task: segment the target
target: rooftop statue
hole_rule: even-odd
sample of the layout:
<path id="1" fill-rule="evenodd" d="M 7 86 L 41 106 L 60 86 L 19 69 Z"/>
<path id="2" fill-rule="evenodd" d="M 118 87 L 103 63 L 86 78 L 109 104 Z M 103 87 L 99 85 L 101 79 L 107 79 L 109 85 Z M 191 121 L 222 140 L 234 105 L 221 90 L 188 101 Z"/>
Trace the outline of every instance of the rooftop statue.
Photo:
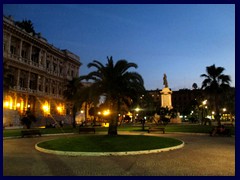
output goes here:
<path id="1" fill-rule="evenodd" d="M 163 82 L 163 86 L 164 84 L 166 89 L 168 86 L 167 77 L 165 73 L 164 72 Z"/>

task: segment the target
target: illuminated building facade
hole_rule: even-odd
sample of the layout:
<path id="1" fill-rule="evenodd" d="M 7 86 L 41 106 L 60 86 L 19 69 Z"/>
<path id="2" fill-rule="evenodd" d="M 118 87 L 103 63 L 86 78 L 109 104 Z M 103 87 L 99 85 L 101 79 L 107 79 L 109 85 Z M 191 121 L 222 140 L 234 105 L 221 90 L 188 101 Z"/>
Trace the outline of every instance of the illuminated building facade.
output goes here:
<path id="1" fill-rule="evenodd" d="M 28 108 L 36 117 L 41 118 L 49 114 L 59 116 L 66 115 L 69 111 L 70 106 L 66 103 L 63 97 L 63 93 L 65 84 L 74 77 L 79 77 L 79 69 L 81 65 L 79 57 L 67 50 L 61 50 L 48 43 L 47 40 L 40 36 L 40 34 L 34 35 L 32 33 L 28 33 L 24 30 L 15 25 L 15 23 L 12 18 L 3 16 L 3 59 L 7 66 L 8 75 L 11 85 L 9 91 L 3 96 L 3 112 L 6 116 L 8 112 L 14 113 L 18 112 L 19 116 L 23 115 Z M 16 124 L 18 122 L 10 122 L 10 118 L 5 118 L 3 123 L 7 125 L 10 123 Z"/>

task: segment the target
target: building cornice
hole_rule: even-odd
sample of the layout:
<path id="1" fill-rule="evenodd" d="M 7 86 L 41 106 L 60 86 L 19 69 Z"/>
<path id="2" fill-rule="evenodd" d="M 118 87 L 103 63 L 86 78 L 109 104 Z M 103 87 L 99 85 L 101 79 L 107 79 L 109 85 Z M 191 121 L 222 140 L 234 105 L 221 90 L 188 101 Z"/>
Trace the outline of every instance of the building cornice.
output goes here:
<path id="1" fill-rule="evenodd" d="M 38 35 L 33 36 L 33 34 L 31 33 L 27 33 L 26 31 L 15 25 L 13 20 L 10 20 L 4 16 L 3 19 L 3 31 L 5 31 L 7 33 L 14 34 L 14 36 L 18 35 L 19 37 L 25 39 L 23 40 L 33 44 L 35 45 L 33 46 L 38 46 L 38 47 L 46 50 L 50 53 L 57 55 L 55 56 L 59 56 L 63 59 L 67 59 L 69 60 L 67 61 L 72 60 L 70 61 L 78 66 L 81 66 L 80 57 L 71 52 L 67 50 L 61 50 L 52 45 L 48 43 L 46 39 Z"/>

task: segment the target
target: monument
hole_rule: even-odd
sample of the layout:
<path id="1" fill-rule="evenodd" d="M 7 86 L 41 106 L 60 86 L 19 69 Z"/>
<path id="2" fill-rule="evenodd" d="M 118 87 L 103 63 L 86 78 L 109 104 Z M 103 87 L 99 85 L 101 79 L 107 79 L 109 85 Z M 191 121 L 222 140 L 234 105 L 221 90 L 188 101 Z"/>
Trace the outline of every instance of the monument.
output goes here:
<path id="1" fill-rule="evenodd" d="M 170 109 L 169 110 L 173 109 L 172 105 L 172 101 L 171 96 L 172 92 L 170 88 L 168 87 L 168 83 L 166 74 L 164 74 L 163 79 L 163 83 L 164 87 L 161 92 L 160 90 L 161 96 L 161 107 L 166 108 Z M 179 113 L 177 113 L 177 116 L 173 118 L 170 119 L 170 123 L 181 123 L 181 120 L 179 116 Z"/>
<path id="2" fill-rule="evenodd" d="M 172 91 L 169 89 L 168 84 L 167 77 L 165 73 L 164 74 L 163 78 L 163 82 L 164 88 L 163 87 L 162 91 L 160 91 L 161 97 L 161 107 L 168 108 L 169 110 L 173 108 L 172 106 L 172 102 L 171 97 Z"/>

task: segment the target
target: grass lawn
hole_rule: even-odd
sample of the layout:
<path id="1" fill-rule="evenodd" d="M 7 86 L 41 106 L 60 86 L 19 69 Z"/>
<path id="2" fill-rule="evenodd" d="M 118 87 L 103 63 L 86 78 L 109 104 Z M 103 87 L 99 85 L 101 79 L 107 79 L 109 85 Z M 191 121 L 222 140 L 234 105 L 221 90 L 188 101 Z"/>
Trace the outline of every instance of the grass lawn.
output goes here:
<path id="1" fill-rule="evenodd" d="M 145 150 L 158 149 L 163 148 L 170 147 L 182 144 L 183 143 L 179 140 L 171 138 L 159 137 L 150 136 L 134 135 L 120 135 L 116 136 L 98 135 L 87 135 L 89 136 L 84 136 L 70 137 L 60 138 L 52 140 L 39 143 L 38 146 L 46 149 L 55 150 L 65 151 L 78 152 L 113 152 L 132 151 Z"/>
<path id="2" fill-rule="evenodd" d="M 70 126 L 66 126 L 63 128 L 39 128 L 42 134 L 50 134 L 67 133 L 74 133 L 78 132 L 78 128 L 75 129 Z M 3 132 L 3 137 L 22 136 L 21 135 L 21 130 L 24 130 L 22 129 L 4 129 Z"/>
<path id="3" fill-rule="evenodd" d="M 197 133 L 208 133 L 211 131 L 212 127 L 213 126 L 199 125 L 186 125 L 180 124 L 178 125 L 170 124 L 166 126 L 166 133 L 175 132 Z M 41 133 L 44 134 L 48 134 L 67 133 L 78 133 L 78 127 L 76 128 L 75 129 L 70 126 L 65 126 L 62 128 L 46 128 L 40 129 Z M 21 136 L 21 130 L 23 129 L 4 129 L 3 132 L 3 137 Z M 119 126 L 118 129 L 118 131 L 142 131 L 142 127 L 140 126 Z M 107 132 L 108 128 L 106 127 L 96 127 L 96 132 L 101 132 L 99 131 L 106 132 Z M 227 127 L 229 128 L 232 135 L 235 135 L 235 127 Z M 146 125 L 145 130 L 146 132 L 148 128 L 148 127 Z"/>

